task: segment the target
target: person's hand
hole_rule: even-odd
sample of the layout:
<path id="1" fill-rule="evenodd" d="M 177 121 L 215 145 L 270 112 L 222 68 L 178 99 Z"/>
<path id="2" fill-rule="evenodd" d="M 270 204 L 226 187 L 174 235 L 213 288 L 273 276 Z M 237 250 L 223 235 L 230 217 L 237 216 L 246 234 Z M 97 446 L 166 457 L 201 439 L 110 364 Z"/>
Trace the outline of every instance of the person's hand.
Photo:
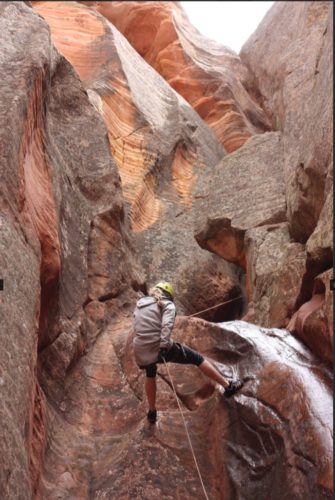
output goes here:
<path id="1" fill-rule="evenodd" d="M 168 348 L 164 348 L 164 347 L 159 349 L 159 359 L 161 359 L 165 360 L 166 358 L 166 356 L 169 350 Z"/>

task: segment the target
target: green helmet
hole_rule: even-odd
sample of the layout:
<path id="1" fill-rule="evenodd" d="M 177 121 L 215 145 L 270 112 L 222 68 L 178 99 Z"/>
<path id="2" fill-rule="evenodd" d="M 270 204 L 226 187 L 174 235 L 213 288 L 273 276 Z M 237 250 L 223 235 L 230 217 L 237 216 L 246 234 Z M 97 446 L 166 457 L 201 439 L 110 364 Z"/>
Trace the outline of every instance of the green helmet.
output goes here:
<path id="1" fill-rule="evenodd" d="M 158 288 L 168 293 L 172 298 L 173 300 L 174 296 L 174 291 L 173 287 L 170 283 L 166 282 L 160 282 L 155 285 L 155 288 Z"/>

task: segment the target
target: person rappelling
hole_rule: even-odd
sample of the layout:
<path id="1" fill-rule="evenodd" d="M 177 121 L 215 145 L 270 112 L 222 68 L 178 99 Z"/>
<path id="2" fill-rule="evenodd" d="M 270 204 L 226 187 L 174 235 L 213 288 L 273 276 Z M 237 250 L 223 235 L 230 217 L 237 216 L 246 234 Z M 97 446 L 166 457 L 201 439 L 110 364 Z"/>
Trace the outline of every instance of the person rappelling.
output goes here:
<path id="1" fill-rule="evenodd" d="M 207 376 L 224 388 L 223 396 L 230 397 L 243 387 L 243 382 L 237 379 L 229 381 L 220 374 L 215 367 L 198 352 L 183 344 L 173 341 L 171 337 L 176 315 L 176 308 L 174 302 L 174 289 L 170 283 L 161 281 L 149 290 L 149 294 L 138 300 L 134 312 L 134 333 L 133 346 L 136 363 L 142 369 L 146 371 L 145 388 L 149 408 L 147 416 L 150 423 L 155 423 L 157 419 L 156 400 L 156 382 L 157 364 L 168 363 L 188 364 L 197 366 L 203 374 Z"/>

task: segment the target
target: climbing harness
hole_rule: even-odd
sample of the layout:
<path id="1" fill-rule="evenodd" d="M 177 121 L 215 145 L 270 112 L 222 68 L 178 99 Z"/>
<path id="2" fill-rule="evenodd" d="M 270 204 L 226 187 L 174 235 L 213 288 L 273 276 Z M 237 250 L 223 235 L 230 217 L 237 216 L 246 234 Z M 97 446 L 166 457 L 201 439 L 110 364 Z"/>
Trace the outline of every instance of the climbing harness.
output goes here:
<path id="1" fill-rule="evenodd" d="M 189 315 L 188 317 L 196 316 L 197 315 L 210 310 L 216 308 L 220 306 L 231 302 L 243 297 L 242 295 L 239 296 L 234 298 L 230 300 L 223 302 L 211 307 L 193 314 Z"/>
<path id="2" fill-rule="evenodd" d="M 209 500 L 202 478 L 200 471 L 193 448 L 188 430 L 185 418 L 178 398 L 173 381 L 171 377 L 169 369 L 167 364 L 164 358 L 163 358 L 167 371 L 174 394 L 181 414 L 183 421 L 186 433 L 190 447 L 196 467 L 201 484 L 206 500 Z"/>

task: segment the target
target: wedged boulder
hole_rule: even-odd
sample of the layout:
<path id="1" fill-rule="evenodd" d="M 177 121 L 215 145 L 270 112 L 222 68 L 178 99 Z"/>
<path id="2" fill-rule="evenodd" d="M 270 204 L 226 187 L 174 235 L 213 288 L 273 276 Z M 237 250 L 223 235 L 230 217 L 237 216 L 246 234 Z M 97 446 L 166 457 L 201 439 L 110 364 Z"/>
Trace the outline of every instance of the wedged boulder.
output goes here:
<path id="1" fill-rule="evenodd" d="M 273 128 L 283 131 L 285 180 L 287 199 L 287 211 L 291 234 L 298 241 L 305 243 L 314 230 L 326 198 L 325 185 L 327 173 L 331 167 L 332 138 L 333 40 L 333 3 L 329 1 L 308 2 L 276 2 L 267 14 L 255 32 L 242 48 L 240 55 L 242 62 L 246 64 L 252 75 L 248 88 L 251 93 L 253 88 L 258 97 L 258 101 L 271 118 Z"/>
<path id="2" fill-rule="evenodd" d="M 193 318 L 179 317 L 176 322 L 174 338 L 202 352 L 226 377 L 239 376 L 247 381 L 241 392 L 230 400 L 222 398 L 209 380 L 204 378 L 195 367 L 168 364 L 187 423 L 194 449 L 209 498 L 266 498 L 281 499 L 284 488 L 289 498 L 332 498 L 332 397 L 331 372 L 298 341 L 285 330 L 265 329 L 240 321 L 216 324 Z M 114 319 L 100 336 L 90 351 L 68 375 L 58 410 L 52 409 L 53 439 L 45 455 L 45 471 L 39 492 L 42 497 L 72 496 L 78 498 L 89 494 L 93 498 L 129 497 L 134 498 L 175 497 L 177 493 L 184 498 L 200 497 L 201 488 L 177 404 L 170 386 L 165 366 L 159 366 L 157 407 L 159 420 L 154 427 L 146 422 L 146 404 L 143 388 L 143 373 L 136 367 L 131 346 L 131 313 L 125 311 L 123 319 Z"/>
<path id="3" fill-rule="evenodd" d="M 185 287 L 181 279 L 180 271 L 188 268 L 188 263 L 198 260 L 208 269 L 213 258 L 202 251 L 194 240 L 192 230 L 194 197 L 199 191 L 198 186 L 205 186 L 211 177 L 214 166 L 224 156 L 224 150 L 214 134 L 187 102 L 172 89 L 137 53 L 117 29 L 101 15 L 85 5 L 62 2 L 38 2 L 33 6 L 49 23 L 55 44 L 76 68 L 92 101 L 101 113 L 107 125 L 112 154 L 117 164 L 122 181 L 122 187 L 135 237 L 136 250 L 150 286 L 161 279 L 171 280 L 176 288 L 177 303 L 186 312 L 193 312 L 198 305 L 190 300 L 192 294 Z M 236 272 L 225 263 L 217 260 L 217 272 L 228 277 L 225 281 L 218 281 L 218 293 L 210 295 L 200 304 L 203 309 L 216 304 L 218 296 L 224 300 L 240 294 L 239 278 L 236 273 L 233 281 L 228 278 Z M 99 292 L 100 296 L 114 292 L 104 265 L 101 266 L 99 281 L 109 283 L 109 291 Z M 69 45 L 64 33 L 81 33 Z M 204 288 L 212 284 L 212 277 L 203 272 Z M 227 309 L 225 318 L 237 317 Z M 129 265 L 121 258 L 126 270 Z M 98 261 L 96 253 L 93 260 Z"/>
<path id="4" fill-rule="evenodd" d="M 242 147 L 237 151 L 223 158 L 212 171 L 212 175 L 208 188 L 201 186 L 202 193 L 197 200 L 197 208 L 195 226 L 195 237 L 201 247 L 209 250 L 219 255 L 228 261 L 239 265 L 246 270 L 246 260 L 244 240 L 246 231 L 259 226 L 284 222 L 286 218 L 285 212 L 286 208 L 283 172 L 283 155 L 281 134 L 270 132 L 262 135 L 253 137 Z"/>
<path id="5" fill-rule="evenodd" d="M 211 128 L 228 152 L 236 151 L 251 135 L 270 130 L 270 124 L 262 109 L 246 90 L 244 85 L 248 78 L 248 70 L 234 51 L 203 36 L 192 26 L 181 5 L 177 2 L 108 2 L 82 2 L 101 14 L 112 23 L 123 34 L 142 57 L 181 95 L 185 98 Z"/>
<path id="6" fill-rule="evenodd" d="M 253 316 L 247 320 L 266 327 L 285 328 L 294 311 L 300 292 L 300 286 L 305 273 L 306 259 L 306 252 L 303 245 L 292 241 L 289 234 L 288 222 L 276 225 L 267 225 L 251 229 L 246 232 L 244 242 L 246 249 L 246 255 L 248 275 L 247 279 L 252 293 Z"/>

